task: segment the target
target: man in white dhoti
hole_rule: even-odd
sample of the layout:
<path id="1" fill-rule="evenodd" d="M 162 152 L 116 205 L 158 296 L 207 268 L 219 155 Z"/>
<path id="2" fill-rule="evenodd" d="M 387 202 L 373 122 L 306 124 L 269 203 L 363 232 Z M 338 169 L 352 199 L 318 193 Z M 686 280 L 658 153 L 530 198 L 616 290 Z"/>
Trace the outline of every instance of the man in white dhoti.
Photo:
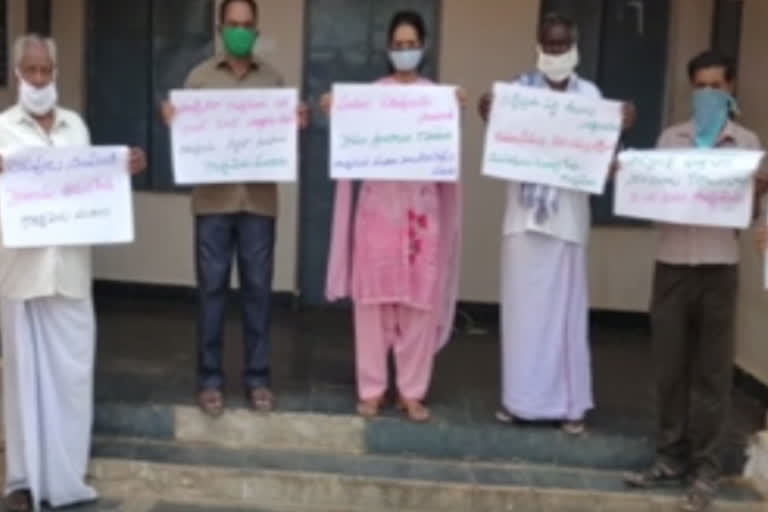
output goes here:
<path id="1" fill-rule="evenodd" d="M 531 421 L 561 421 L 566 432 L 583 433 L 585 413 L 593 407 L 588 329 L 588 300 L 586 247 L 591 224 L 588 193 L 524 183 L 510 183 L 509 188 L 503 240 L 501 277 L 502 309 L 502 407 L 497 414 L 499 421 L 512 422 L 515 418 Z M 579 59 L 577 44 L 578 30 L 573 20 L 558 14 L 544 16 L 539 32 L 538 70 L 520 76 L 518 84 L 599 98 L 601 94 L 596 86 L 574 73 Z M 634 106 L 624 105 L 624 128 L 634 123 Z M 479 106 L 481 116 L 486 120 L 492 98 L 485 94 Z"/>
<path id="2" fill-rule="evenodd" d="M 6 448 L 6 508 L 10 511 L 38 510 L 43 502 L 58 507 L 96 499 L 97 494 L 85 481 L 89 452 L 93 405 L 92 390 L 95 341 L 95 326 L 91 295 L 90 252 L 88 247 L 51 247 L 31 249 L 5 249 L 0 243 L 0 310 L 4 363 L 3 381 Z M 13 47 L 18 85 L 18 104 L 0 114 L 0 152 L 5 156 L 18 149 L 40 146 L 86 146 L 90 144 L 89 132 L 79 114 L 57 107 L 56 68 L 56 46 L 52 40 L 29 34 L 18 39 Z M 145 168 L 145 156 L 139 148 L 132 148 L 130 159 L 130 171 L 139 172 Z"/>

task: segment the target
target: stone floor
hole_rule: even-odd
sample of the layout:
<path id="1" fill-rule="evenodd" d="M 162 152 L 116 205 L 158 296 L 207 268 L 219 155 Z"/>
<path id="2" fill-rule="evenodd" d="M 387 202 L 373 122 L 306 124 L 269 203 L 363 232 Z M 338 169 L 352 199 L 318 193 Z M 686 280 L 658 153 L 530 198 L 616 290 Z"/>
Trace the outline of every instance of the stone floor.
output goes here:
<path id="1" fill-rule="evenodd" d="M 102 296 L 97 301 L 99 328 L 99 352 L 97 368 L 97 400 L 137 403 L 188 404 L 193 398 L 195 355 L 195 306 L 193 301 L 164 299 L 118 299 L 113 296 Z M 275 312 L 272 336 L 274 383 L 280 407 L 293 410 L 353 412 L 354 396 L 353 340 L 349 313 L 341 308 L 296 312 L 279 307 Z M 642 436 L 652 436 L 654 408 L 652 373 L 647 329 L 639 321 L 614 319 L 593 321 L 592 333 L 594 382 L 597 407 L 588 419 L 591 430 Z M 478 325 L 488 332 L 474 335 L 462 330 L 438 357 L 430 399 L 433 410 L 442 417 L 468 424 L 491 422 L 499 391 L 498 332 L 494 321 L 489 320 Z M 737 388 L 734 394 L 734 408 L 730 424 L 727 450 L 729 470 L 739 471 L 745 439 L 751 433 L 763 427 L 766 405 Z M 226 329 L 226 371 L 229 376 L 228 399 L 230 404 L 241 402 L 241 337 L 238 317 L 233 310 Z"/>

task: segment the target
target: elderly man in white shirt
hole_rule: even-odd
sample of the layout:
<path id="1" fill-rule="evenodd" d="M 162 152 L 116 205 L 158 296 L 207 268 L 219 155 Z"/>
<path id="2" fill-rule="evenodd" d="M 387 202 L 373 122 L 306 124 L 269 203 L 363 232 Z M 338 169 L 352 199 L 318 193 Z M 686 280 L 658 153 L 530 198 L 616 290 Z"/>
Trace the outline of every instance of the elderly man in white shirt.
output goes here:
<path id="1" fill-rule="evenodd" d="M 0 314 L 4 360 L 4 418 L 6 433 L 6 506 L 9 511 L 39 510 L 42 502 L 58 507 L 94 500 L 98 495 L 85 481 L 89 453 L 93 403 L 92 393 L 95 344 L 95 323 L 91 294 L 90 249 L 86 247 L 50 247 L 30 249 L 6 249 L 0 243 Z M 0 114 L 0 154 L 7 155 L 22 148 L 54 146 L 89 146 L 89 132 L 80 115 L 57 106 L 56 70 L 56 47 L 54 41 L 34 35 L 19 37 L 13 46 L 18 86 L 18 103 Z M 141 172 L 146 166 L 143 150 L 132 148 L 130 156 L 129 172 Z"/>
<path id="2" fill-rule="evenodd" d="M 501 422 L 524 421 L 560 421 L 565 431 L 572 434 L 581 434 L 584 430 L 584 417 L 593 405 L 588 329 L 587 246 L 591 224 L 589 198 L 587 193 L 525 183 L 510 183 L 504 229 L 501 281 L 502 303 L 502 406 L 496 416 Z M 562 15 L 553 12 L 543 18 L 539 31 L 538 70 L 521 75 L 517 84 L 600 99 L 601 93 L 596 86 L 576 73 L 578 62 L 578 31 L 574 21 Z M 623 128 L 631 127 L 636 116 L 633 104 L 625 104 L 623 110 Z M 480 115 L 487 119 L 492 99 L 487 95 L 480 100 Z"/>

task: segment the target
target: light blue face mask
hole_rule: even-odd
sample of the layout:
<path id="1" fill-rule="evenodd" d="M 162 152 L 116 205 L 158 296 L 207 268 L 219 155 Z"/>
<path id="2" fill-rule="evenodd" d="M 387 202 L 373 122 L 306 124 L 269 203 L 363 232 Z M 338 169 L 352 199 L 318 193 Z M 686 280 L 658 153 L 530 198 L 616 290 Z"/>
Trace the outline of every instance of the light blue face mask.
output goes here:
<path id="1" fill-rule="evenodd" d="M 393 66 L 396 71 L 414 71 L 419 65 L 422 59 L 424 51 L 423 49 L 411 49 L 407 50 L 390 50 L 388 55 Z"/>
<path id="2" fill-rule="evenodd" d="M 731 113 L 737 111 L 736 100 L 727 92 L 711 88 L 703 88 L 695 91 L 693 95 L 693 113 L 695 128 L 695 142 L 697 147 L 711 148 L 716 145 Z"/>

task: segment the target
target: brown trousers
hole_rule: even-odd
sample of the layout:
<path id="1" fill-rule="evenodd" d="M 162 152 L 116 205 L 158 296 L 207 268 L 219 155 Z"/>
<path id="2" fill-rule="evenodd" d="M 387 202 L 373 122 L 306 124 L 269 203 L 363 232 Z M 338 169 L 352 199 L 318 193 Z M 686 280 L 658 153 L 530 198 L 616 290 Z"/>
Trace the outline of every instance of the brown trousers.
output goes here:
<path id="1" fill-rule="evenodd" d="M 738 283 L 738 265 L 711 265 L 693 266 L 656 263 L 651 310 L 653 354 L 657 375 L 657 396 L 659 407 L 659 460 L 675 468 L 692 472 L 696 477 L 715 481 L 721 472 L 720 447 L 729 411 L 732 381 L 735 312 Z"/>

